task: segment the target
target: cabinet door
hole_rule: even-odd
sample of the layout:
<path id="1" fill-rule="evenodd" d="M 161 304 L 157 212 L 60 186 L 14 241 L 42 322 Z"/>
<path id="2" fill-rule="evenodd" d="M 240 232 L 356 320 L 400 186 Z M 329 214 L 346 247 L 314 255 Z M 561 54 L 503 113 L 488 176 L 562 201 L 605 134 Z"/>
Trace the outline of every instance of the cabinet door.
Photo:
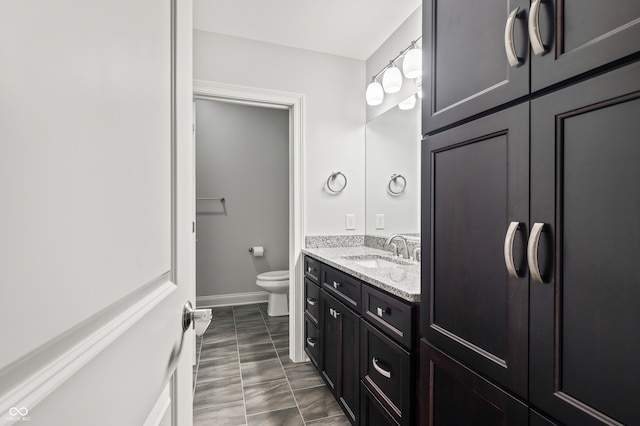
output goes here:
<path id="1" fill-rule="evenodd" d="M 322 363 L 323 367 L 322 373 L 327 383 L 345 411 L 351 423 L 357 423 L 359 416 L 359 363 L 360 345 L 359 332 L 359 316 L 349 309 L 342 303 L 329 294 L 325 290 L 321 290 L 322 310 L 322 333 L 323 342 L 321 346 L 323 353 Z"/>
<path id="2" fill-rule="evenodd" d="M 528 424 L 529 411 L 527 407 L 499 388 L 422 340 L 420 344 L 420 371 L 421 377 L 420 381 L 419 404 L 421 412 L 420 419 L 420 425 L 439 426 L 520 426 Z"/>
<path id="3" fill-rule="evenodd" d="M 640 369 L 638 365 L 640 350 L 640 317 L 638 306 L 640 299 L 640 85 L 640 64 L 636 63 L 533 101 L 531 127 L 531 222 L 544 224 L 536 249 L 534 227 L 530 239 L 531 261 L 530 401 L 563 423 L 580 425 L 619 424 L 640 424 L 640 411 L 637 398 L 640 393 Z M 534 276 L 537 269 L 541 279 Z"/>
<path id="4" fill-rule="evenodd" d="M 528 278 L 526 272 L 524 247 L 526 240 L 528 219 L 529 157 L 529 104 L 525 103 L 424 139 L 422 152 L 423 182 L 422 212 L 423 244 L 421 322 L 421 335 L 468 365 L 525 398 L 527 393 L 528 297 Z M 520 276 L 509 276 L 505 267 L 505 239 L 512 222 L 522 224 L 514 234 L 512 259 Z"/>
<path id="5" fill-rule="evenodd" d="M 531 66 L 531 74 L 532 92 L 626 57 L 640 51 L 640 2 L 636 0 L 546 0 L 540 3 L 539 16 L 540 40 L 546 51 L 538 57 L 532 53 Z M 534 13 L 536 1 L 532 1 L 532 13 Z M 534 37 L 531 42 L 533 47 L 536 41 Z"/>
<path id="6" fill-rule="evenodd" d="M 525 95 L 529 93 L 529 66 L 528 61 L 529 49 L 526 25 L 529 0 L 424 0 L 423 5 L 423 86 L 422 122 L 424 134 L 469 117 Z M 522 15 L 514 22 L 514 41 L 517 54 L 522 64 L 510 68 L 505 51 L 505 26 L 510 12 L 519 8 Z"/>

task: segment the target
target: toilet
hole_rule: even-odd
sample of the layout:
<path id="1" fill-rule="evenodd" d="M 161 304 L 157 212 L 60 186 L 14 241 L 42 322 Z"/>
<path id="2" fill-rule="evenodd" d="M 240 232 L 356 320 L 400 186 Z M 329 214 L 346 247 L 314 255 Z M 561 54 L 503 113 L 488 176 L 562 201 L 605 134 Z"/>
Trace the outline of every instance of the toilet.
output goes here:
<path id="1" fill-rule="evenodd" d="M 262 273 L 257 276 L 256 286 L 257 285 L 269 293 L 267 313 L 270 316 L 281 316 L 289 314 L 288 303 L 289 279 L 289 270 L 281 270 Z"/>

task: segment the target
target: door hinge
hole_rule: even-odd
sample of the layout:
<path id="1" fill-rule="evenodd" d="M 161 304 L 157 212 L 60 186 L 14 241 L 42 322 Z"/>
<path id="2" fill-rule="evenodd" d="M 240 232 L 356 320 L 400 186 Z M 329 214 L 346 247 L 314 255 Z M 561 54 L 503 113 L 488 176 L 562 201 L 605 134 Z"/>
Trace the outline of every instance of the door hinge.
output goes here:
<path id="1" fill-rule="evenodd" d="M 192 222 L 192 233 L 195 233 L 195 222 Z"/>

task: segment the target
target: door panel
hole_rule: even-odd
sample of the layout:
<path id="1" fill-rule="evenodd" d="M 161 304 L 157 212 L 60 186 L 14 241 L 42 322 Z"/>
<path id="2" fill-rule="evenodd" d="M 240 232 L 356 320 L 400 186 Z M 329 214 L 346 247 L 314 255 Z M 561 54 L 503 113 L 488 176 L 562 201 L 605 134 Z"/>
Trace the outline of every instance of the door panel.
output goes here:
<path id="1" fill-rule="evenodd" d="M 438 426 L 454 426 L 458 425 L 473 426 L 519 426 L 528 424 L 528 407 L 499 388 L 432 346 L 422 339 L 420 345 L 420 360 L 421 387 L 420 391 L 421 425 Z"/>
<path id="2" fill-rule="evenodd" d="M 528 291 L 523 248 L 528 220 L 528 104 L 523 104 L 425 139 L 423 149 L 423 165 L 428 165 L 424 173 L 422 220 L 426 241 L 431 241 L 423 250 L 425 254 L 422 269 L 422 336 L 525 398 L 527 391 L 527 317 Z M 505 236 L 510 223 L 515 221 L 523 224 L 514 241 L 514 262 L 520 269 L 520 276 L 515 278 L 507 276 L 504 253 Z"/>
<path id="3" fill-rule="evenodd" d="M 637 118 L 640 114 L 640 68 L 638 64 L 601 76 L 532 102 L 532 153 L 531 220 L 547 226 L 540 243 L 539 256 L 551 260 L 540 267 L 545 282 L 531 284 L 531 370 L 531 401 L 564 423 L 589 425 L 615 421 L 627 424 L 640 424 L 640 416 L 633 395 L 640 394 L 640 371 L 637 367 L 637 355 L 640 351 L 640 322 L 636 301 L 640 299 L 640 268 L 637 259 L 640 248 L 640 194 L 633 190 L 640 179 L 640 147 L 637 142 L 640 136 Z"/>
<path id="4" fill-rule="evenodd" d="M 191 56 L 191 2 L 156 1 L 93 3 L 72 0 L 54 4 L 45 1 L 4 3 L 0 23 L 0 46 L 5 64 L 0 73 L 0 191 L 4 200 L 0 220 L 0 259 L 5 283 L 0 291 L 0 341 L 7 343 L 0 352 L 0 411 L 3 422 L 13 406 L 27 412 L 31 424 L 142 424 L 146 419 L 165 418 L 168 414 L 188 424 L 191 420 L 191 367 L 192 334 L 181 332 L 182 306 L 193 294 L 193 282 L 188 266 L 193 257 L 182 250 L 191 244 L 190 194 Z M 159 400 L 166 402 L 167 385 L 173 390 L 167 410 L 153 410 Z M 104 410 L 106 400 L 118 410 Z M 186 202 L 173 209 L 176 197 Z M 173 66 L 178 57 L 185 63 Z M 174 266 L 180 261 L 181 273 Z"/>
<path id="5" fill-rule="evenodd" d="M 640 2 L 625 0 L 615 0 L 603 2 L 598 0 L 551 0 L 541 3 L 539 19 L 542 41 L 546 48 L 546 53 L 540 56 L 533 56 L 531 70 L 532 92 L 633 54 L 640 50 L 638 43 L 640 39 Z"/>
<path id="6" fill-rule="evenodd" d="M 484 0 L 471 2 L 461 1 L 426 0 L 423 5 L 423 68 L 424 72 L 423 129 L 423 135 L 529 93 L 528 45 L 526 31 L 526 15 L 530 3 L 525 0 Z M 523 14 L 514 27 L 516 49 L 522 65 L 509 68 L 504 45 L 505 25 L 510 12 L 519 7 Z"/>
<path id="7" fill-rule="evenodd" d="M 329 388 L 334 395 L 337 395 L 338 377 L 339 371 L 338 362 L 340 354 L 340 332 L 339 321 L 331 315 L 334 309 L 338 309 L 338 302 L 333 298 L 327 294 L 325 290 L 321 290 L 320 296 L 321 304 L 321 317 L 320 321 L 321 327 L 320 333 L 322 337 L 322 341 L 320 345 L 322 364 L 321 362 L 322 374 Z"/>

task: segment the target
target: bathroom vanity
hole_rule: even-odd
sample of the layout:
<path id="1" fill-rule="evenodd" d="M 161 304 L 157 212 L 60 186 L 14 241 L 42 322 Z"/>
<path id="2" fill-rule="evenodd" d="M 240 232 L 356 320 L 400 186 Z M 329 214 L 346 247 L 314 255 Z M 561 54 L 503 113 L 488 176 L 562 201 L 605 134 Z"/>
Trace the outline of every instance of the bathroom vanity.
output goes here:
<path id="1" fill-rule="evenodd" d="M 393 256 L 389 252 L 369 247 L 353 247 L 304 249 L 305 299 L 305 350 L 352 424 L 374 424 L 403 425 L 416 424 L 416 409 L 414 399 L 417 388 L 419 299 L 420 295 L 420 263 Z"/>

